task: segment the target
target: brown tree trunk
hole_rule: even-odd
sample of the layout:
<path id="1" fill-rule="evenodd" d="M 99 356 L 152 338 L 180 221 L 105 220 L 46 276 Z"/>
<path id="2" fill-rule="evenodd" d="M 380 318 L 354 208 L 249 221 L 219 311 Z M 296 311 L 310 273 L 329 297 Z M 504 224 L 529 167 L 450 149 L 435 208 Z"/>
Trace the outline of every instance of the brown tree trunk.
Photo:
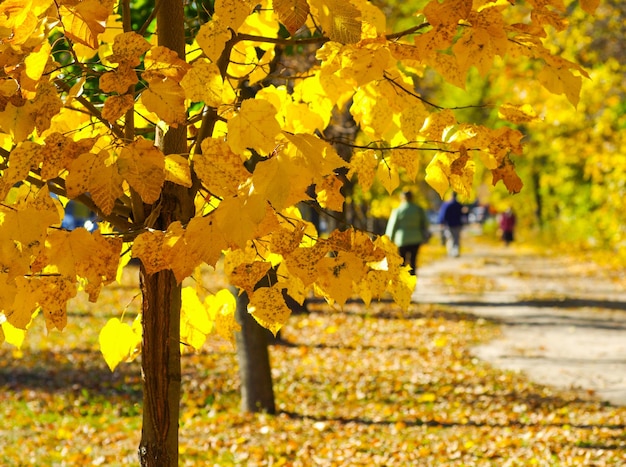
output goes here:
<path id="1" fill-rule="evenodd" d="M 236 318 L 241 327 L 241 331 L 236 334 L 237 352 L 241 385 L 241 411 L 246 412 L 265 412 L 275 414 L 275 406 L 268 347 L 268 331 L 257 323 L 247 310 L 247 306 L 249 302 L 247 294 L 245 292 L 237 297 Z"/>
<path id="2" fill-rule="evenodd" d="M 144 467 L 174 467 L 178 465 L 178 426 L 181 385 L 180 326 L 181 288 L 170 270 L 161 271 L 148 276 L 142 266 L 141 272 L 143 345 L 142 349 L 143 397 L 143 422 L 139 453 L 140 464 Z M 182 0 L 163 0 L 157 3 L 158 44 L 170 48 L 183 58 L 185 50 L 184 15 Z M 153 227 L 164 230 L 174 221 L 187 222 L 193 215 L 193 192 L 183 187 L 165 182 L 159 202 L 161 211 Z M 169 128 L 158 144 L 165 154 L 187 154 L 186 127 Z M 148 212 L 153 206 L 147 206 Z"/>
<path id="3" fill-rule="evenodd" d="M 142 436 L 139 449 L 140 465 L 165 467 L 178 465 L 178 425 L 181 379 L 180 350 L 180 308 L 181 292 L 172 272 L 168 270 L 159 272 L 148 276 L 141 267 L 141 286 L 143 298 L 142 313 L 143 340 L 142 357 L 142 367 L 144 391 Z"/>

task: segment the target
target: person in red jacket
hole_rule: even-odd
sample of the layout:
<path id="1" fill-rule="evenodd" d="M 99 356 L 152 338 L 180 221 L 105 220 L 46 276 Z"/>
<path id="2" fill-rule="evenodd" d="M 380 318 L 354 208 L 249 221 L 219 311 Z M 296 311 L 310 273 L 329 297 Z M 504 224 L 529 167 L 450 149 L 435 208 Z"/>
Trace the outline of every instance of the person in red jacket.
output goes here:
<path id="1" fill-rule="evenodd" d="M 499 225 L 504 243 L 507 247 L 514 239 L 514 231 L 516 223 L 516 218 L 515 214 L 511 208 L 508 208 L 505 212 L 500 215 Z"/>

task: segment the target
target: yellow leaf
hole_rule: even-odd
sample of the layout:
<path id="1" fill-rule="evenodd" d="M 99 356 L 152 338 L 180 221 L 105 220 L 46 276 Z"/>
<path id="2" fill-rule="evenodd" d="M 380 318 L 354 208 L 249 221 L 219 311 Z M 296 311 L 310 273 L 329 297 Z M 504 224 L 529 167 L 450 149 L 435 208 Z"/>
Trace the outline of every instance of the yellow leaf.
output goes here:
<path id="1" fill-rule="evenodd" d="M 240 0 L 236 1 L 226 0 L 216 0 L 215 5 L 215 14 L 222 23 L 236 32 L 244 22 L 253 9 L 256 4 L 248 0 Z"/>
<path id="2" fill-rule="evenodd" d="M 338 0 L 311 0 L 309 3 L 316 8 L 318 21 L 324 31 L 332 41 L 338 42 L 344 44 L 357 43 L 361 38 L 361 12 L 349 2 Z"/>
<path id="3" fill-rule="evenodd" d="M 0 343 L 4 341 L 20 349 L 23 343 L 25 337 L 26 331 L 18 328 L 17 328 L 6 321 L 1 323 L 0 334 Z M 0 321 L 2 321 L 1 317 L 0 315 Z"/>
<path id="4" fill-rule="evenodd" d="M 201 145 L 201 154 L 194 155 L 193 160 L 194 171 L 209 191 L 217 196 L 224 197 L 236 194 L 240 185 L 250 177 L 250 173 L 245 169 L 241 156 L 233 152 L 227 143 L 222 140 L 211 138 L 205 138 Z"/>
<path id="5" fill-rule="evenodd" d="M 185 92 L 186 99 L 196 102 L 203 102 L 208 106 L 217 107 L 225 103 L 233 102 L 235 95 L 231 86 L 224 82 L 219 69 L 216 64 L 201 60 L 197 60 L 181 81 L 181 85 Z"/>
<path id="6" fill-rule="evenodd" d="M 45 317 L 47 330 L 57 329 L 62 331 L 67 323 L 66 309 L 68 300 L 76 295 L 76 286 L 75 281 L 63 276 L 37 276 L 28 278 L 21 276 L 15 279 L 20 292 L 15 302 L 15 307 L 6 314 L 7 320 L 20 329 L 25 329 L 30 321 L 31 317 L 37 306 L 41 307 Z"/>
<path id="7" fill-rule="evenodd" d="M 59 133 L 55 132 L 47 136 L 45 140 L 45 144 L 42 149 L 43 163 L 41 169 L 41 177 L 46 180 L 54 178 L 62 171 L 67 170 L 72 162 L 79 154 L 83 152 L 84 148 L 73 140 Z"/>
<path id="8" fill-rule="evenodd" d="M 343 211 L 343 207 L 345 199 L 343 195 L 340 191 L 343 186 L 342 181 L 336 175 L 329 175 L 322 179 L 321 183 L 316 184 L 316 190 L 317 200 L 321 207 L 340 212 Z"/>
<path id="9" fill-rule="evenodd" d="M 401 267 L 396 274 L 393 280 L 389 282 L 388 289 L 396 303 L 403 309 L 408 309 L 412 299 L 412 295 L 415 289 L 417 279 L 415 275 L 410 274 L 409 267 Z"/>
<path id="10" fill-rule="evenodd" d="M 516 124 L 520 124 L 539 120 L 538 119 L 537 114 L 529 104 L 518 105 L 510 104 L 503 104 L 498 111 L 498 115 L 499 117 Z"/>
<path id="11" fill-rule="evenodd" d="M 447 158 L 442 158 L 438 152 L 425 169 L 425 180 L 440 196 L 442 200 L 450 185 L 448 176 L 449 172 L 449 166 L 446 165 Z"/>
<path id="12" fill-rule="evenodd" d="M 354 294 L 353 287 L 353 281 L 358 282 L 365 276 L 367 269 L 362 259 L 349 252 L 341 251 L 334 257 L 330 257 L 322 258 L 317 264 L 319 274 L 316 283 L 324 292 L 331 299 L 342 305 Z"/>
<path id="13" fill-rule="evenodd" d="M 48 42 L 43 42 L 36 50 L 32 52 L 25 58 L 24 63 L 26 67 L 25 75 L 32 81 L 38 81 L 42 76 L 50 56 L 51 46 Z"/>
<path id="14" fill-rule="evenodd" d="M 390 166 L 386 161 L 382 160 L 378 163 L 377 173 L 377 177 L 380 182 L 390 195 L 392 194 L 399 185 L 400 181 L 398 170 L 395 166 Z"/>
<path id="15" fill-rule="evenodd" d="M 102 211 L 106 215 L 110 215 L 115 205 L 115 201 L 123 195 L 123 190 L 122 185 L 123 179 L 118 170 L 117 164 L 107 161 L 109 154 L 103 151 L 98 155 L 99 160 L 92 165 L 87 176 L 88 189 L 94 202 Z"/>
<path id="16" fill-rule="evenodd" d="M 191 187 L 192 185 L 191 175 L 189 161 L 186 157 L 176 154 L 170 154 L 165 156 L 165 164 L 164 168 L 165 172 L 165 180 L 170 181 L 179 185 L 187 187 Z"/>
<path id="17" fill-rule="evenodd" d="M 187 226 L 185 237 L 186 245 L 191 255 L 198 258 L 199 262 L 204 262 L 209 265 L 214 267 L 222 254 L 222 250 L 227 249 L 227 242 L 223 233 L 218 227 L 211 215 L 207 217 L 193 217 Z"/>
<path id="18" fill-rule="evenodd" d="M 196 41 L 204 53 L 212 62 L 217 63 L 224 48 L 226 42 L 231 38 L 231 34 L 228 28 L 228 25 L 223 24 L 222 22 L 214 19 L 214 20 L 204 23 L 200 28 L 196 37 Z"/>
<path id="19" fill-rule="evenodd" d="M 180 329 L 181 337 L 181 342 L 188 344 L 196 350 L 200 350 L 205 341 L 208 334 L 212 331 L 213 325 L 213 320 L 208 313 L 208 310 L 198 297 L 194 287 L 183 287 L 182 292 L 181 319 Z"/>
<path id="20" fill-rule="evenodd" d="M 265 287 L 258 289 L 250 299 L 248 307 L 248 311 L 260 325 L 271 331 L 275 336 L 291 315 L 291 310 L 286 304 L 282 292 L 283 288 L 281 284 L 275 284 L 271 287 Z"/>
<path id="21" fill-rule="evenodd" d="M 204 302 L 209 312 L 214 321 L 214 327 L 218 335 L 235 345 L 235 340 L 234 333 L 240 331 L 240 326 L 236 321 L 235 317 L 236 303 L 236 299 L 230 291 L 226 289 L 222 289 L 214 295 L 207 296 Z"/>
<path id="22" fill-rule="evenodd" d="M 349 179 L 355 174 L 357 174 L 359 186 L 361 186 L 364 192 L 368 192 L 374 180 L 378 167 L 378 158 L 375 151 L 371 149 L 355 151 L 350 161 L 349 170 L 347 177 Z"/>
<path id="23" fill-rule="evenodd" d="M 141 344 L 142 337 L 129 325 L 121 322 L 118 318 L 111 318 L 101 330 L 99 336 L 99 343 L 101 352 L 105 360 L 111 371 L 115 369 L 120 362 L 132 360 L 138 351 Z"/>
<path id="24" fill-rule="evenodd" d="M 384 70 L 387 68 L 391 59 L 391 55 L 388 49 L 380 47 L 374 48 L 347 46 L 342 51 L 341 61 L 342 67 L 339 74 L 342 78 L 353 80 L 357 86 L 362 86 L 372 81 L 382 79 Z"/>
<path id="25" fill-rule="evenodd" d="M 180 82 L 184 77 L 191 67 L 185 60 L 181 59 L 175 51 L 163 46 L 154 46 L 146 54 L 144 61 L 145 70 L 142 76 L 145 80 L 150 80 L 149 75 L 170 78 L 175 82 Z"/>
<path id="26" fill-rule="evenodd" d="M 292 36 L 305 24 L 310 10 L 306 0 L 273 0 L 273 6 L 274 10 L 278 16 L 279 20 L 286 28 Z"/>
<path id="27" fill-rule="evenodd" d="M 297 147 L 299 154 L 301 158 L 298 162 L 302 169 L 306 167 L 311 173 L 313 179 L 318 180 L 322 177 L 332 174 L 335 170 L 341 167 L 345 167 L 347 164 L 337 153 L 335 149 L 328 143 L 311 134 L 296 134 L 292 135 L 284 132 L 286 138 Z"/>
<path id="28" fill-rule="evenodd" d="M 125 63 L 130 69 L 141 64 L 141 56 L 150 49 L 150 43 L 141 35 L 133 31 L 129 31 L 116 35 L 112 47 L 113 55 L 106 58 L 111 62 L 116 63 Z"/>
<path id="29" fill-rule="evenodd" d="M 168 268 L 168 265 L 164 257 L 163 252 L 165 237 L 165 232 L 153 230 L 149 230 L 136 237 L 132 247 L 132 256 L 141 260 L 147 274 L 151 274 Z"/>
<path id="30" fill-rule="evenodd" d="M 544 87 L 553 94 L 564 94 L 573 106 L 577 107 L 579 100 L 580 91 L 582 86 L 582 78 L 573 74 L 563 61 L 558 61 L 556 65 L 548 64 L 541 69 L 537 76 L 537 78 Z"/>
<path id="31" fill-rule="evenodd" d="M 128 62 L 122 62 L 116 70 L 105 73 L 100 77 L 99 84 L 101 90 L 106 93 L 113 93 L 124 94 L 128 92 L 131 87 L 138 83 L 139 79 L 133 65 Z"/>
<path id="32" fill-rule="evenodd" d="M 164 122 L 173 127 L 177 127 L 186 123 L 186 117 L 185 94 L 183 89 L 177 81 L 169 78 L 163 79 L 151 79 L 147 80 L 149 84 L 148 89 L 144 90 L 141 95 L 141 99 L 143 103 L 148 110 L 157 114 Z M 146 79 L 146 72 L 142 76 Z"/>
<path id="33" fill-rule="evenodd" d="M 5 169 L 0 180 L 0 199 L 4 199 L 11 188 L 17 183 L 25 179 L 31 169 L 38 168 L 40 164 L 43 160 L 43 156 L 40 145 L 29 141 L 24 141 L 14 149 L 10 153 L 8 165 L 8 169 Z"/>
<path id="34" fill-rule="evenodd" d="M 145 203 L 151 204 L 158 200 L 165 178 L 165 158 L 163 154 L 151 141 L 143 139 L 139 139 L 123 148 L 117 160 L 117 165 L 119 173 L 140 196 Z"/>
<path id="35" fill-rule="evenodd" d="M 104 32 L 106 21 L 113 8 L 113 2 L 101 3 L 100 0 L 83 0 L 74 6 L 63 5 L 59 10 L 66 37 L 67 36 L 74 41 L 94 49 L 98 49 L 98 35 Z"/>
<path id="36" fill-rule="evenodd" d="M 102 117 L 108 121 L 113 122 L 125 115 L 127 111 L 133 108 L 134 104 L 134 100 L 133 96 L 129 94 L 118 96 L 111 96 L 106 99 L 102 111 Z"/>
<path id="37" fill-rule="evenodd" d="M 247 148 L 253 149 L 264 155 L 271 153 L 277 145 L 276 140 L 281 131 L 281 127 L 275 117 L 277 111 L 273 105 L 265 100 L 249 99 L 243 101 L 239 112 L 228 121 L 228 143 L 235 154 L 243 154 Z"/>
<path id="38" fill-rule="evenodd" d="M 267 275 L 272 266 L 271 263 L 264 261 L 255 261 L 250 263 L 244 263 L 239 265 L 230 271 L 228 277 L 231 284 L 246 291 L 250 298 L 254 293 L 255 286 Z"/>

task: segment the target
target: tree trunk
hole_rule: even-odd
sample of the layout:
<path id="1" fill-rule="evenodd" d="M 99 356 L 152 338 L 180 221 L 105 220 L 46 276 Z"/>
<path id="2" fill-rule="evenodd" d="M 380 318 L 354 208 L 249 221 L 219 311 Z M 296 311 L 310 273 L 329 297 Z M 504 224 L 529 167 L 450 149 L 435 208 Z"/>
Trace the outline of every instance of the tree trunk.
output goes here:
<path id="1" fill-rule="evenodd" d="M 143 345 L 142 349 L 143 399 L 143 413 L 142 436 L 139 448 L 140 464 L 144 467 L 178 467 L 178 426 L 181 383 L 180 327 L 181 287 L 170 270 L 161 271 L 151 275 L 146 274 L 142 265 L 140 274 L 143 303 L 142 310 Z M 183 0 L 163 0 L 157 3 L 158 44 L 170 48 L 184 59 L 185 45 Z M 166 181 L 161 194 L 159 215 L 153 228 L 164 230 L 174 221 L 187 222 L 193 215 L 193 191 Z M 186 126 L 170 128 L 157 143 L 165 154 L 187 154 Z M 148 212 L 153 206 L 146 206 Z"/>
<path id="2" fill-rule="evenodd" d="M 236 318 L 241 327 L 241 331 L 236 334 L 237 352 L 241 385 L 241 410 L 245 412 L 265 412 L 275 414 L 275 406 L 268 347 L 268 331 L 257 323 L 247 310 L 247 306 L 249 302 L 247 294 L 245 292 L 237 297 Z"/>
<path id="3" fill-rule="evenodd" d="M 142 366 L 144 393 L 143 398 L 143 415 L 142 436 L 139 449 L 140 465 L 147 467 L 178 466 L 178 425 L 181 379 L 180 350 L 180 311 L 181 291 L 172 272 L 168 270 L 148 275 L 141 266 L 141 286 L 143 298 L 142 311 L 143 342 L 142 353 Z"/>

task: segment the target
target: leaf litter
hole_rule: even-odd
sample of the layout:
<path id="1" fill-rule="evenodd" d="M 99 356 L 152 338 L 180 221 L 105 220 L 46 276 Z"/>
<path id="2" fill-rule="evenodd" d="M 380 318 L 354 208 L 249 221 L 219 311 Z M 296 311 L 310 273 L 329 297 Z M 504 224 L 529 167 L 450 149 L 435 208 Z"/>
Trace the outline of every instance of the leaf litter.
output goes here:
<path id="1" fill-rule="evenodd" d="M 309 313 L 293 314 L 270 348 L 277 415 L 239 413 L 237 360 L 232 344 L 211 335 L 201 352 L 184 354 L 180 442 L 180 465 L 310 466 L 407 465 L 475 466 L 580 465 L 613 466 L 626 464 L 626 408 L 607 405 L 582 392 L 558 390 L 530 382 L 522 374 L 498 370 L 472 356 L 471 347 L 499 336 L 498 327 L 487 320 L 425 304 L 413 304 L 406 313 L 390 303 L 376 303 L 368 307 L 350 300 L 340 311 L 318 302 L 309 303 Z M 20 351 L 4 344 L 0 349 L 0 415 L 5 422 L 0 430 L 0 464 L 6 466 L 39 465 L 135 465 L 141 426 L 141 379 L 138 361 L 121 365 L 111 374 L 98 349 L 97 332 L 121 307 L 126 309 L 124 319 L 130 323 L 138 310 L 135 288 L 126 285 L 104 288 L 98 307 L 75 299 L 65 332 L 46 333 L 41 319 Z"/>

